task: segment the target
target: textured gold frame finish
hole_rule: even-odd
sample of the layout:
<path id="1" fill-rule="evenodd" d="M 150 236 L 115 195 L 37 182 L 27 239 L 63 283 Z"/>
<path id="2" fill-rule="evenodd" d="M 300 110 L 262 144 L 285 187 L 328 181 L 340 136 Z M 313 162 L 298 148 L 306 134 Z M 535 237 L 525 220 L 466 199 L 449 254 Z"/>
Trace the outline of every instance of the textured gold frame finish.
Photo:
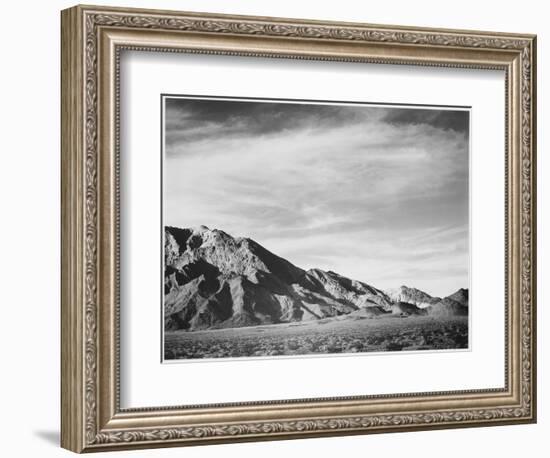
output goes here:
<path id="1" fill-rule="evenodd" d="M 525 35 L 282 19 L 83 6 L 78 6 L 62 11 L 62 410 L 61 445 L 75 452 L 368 433 L 535 422 L 536 413 L 535 332 L 535 252 L 536 248 L 535 159 L 535 36 Z M 120 410 L 118 398 L 118 273 L 117 269 L 118 225 L 118 82 L 119 54 L 124 49 L 164 52 L 182 52 L 438 66 L 504 70 L 506 75 L 506 185 L 506 274 L 506 340 L 505 389 L 336 398 L 148 409 Z"/>

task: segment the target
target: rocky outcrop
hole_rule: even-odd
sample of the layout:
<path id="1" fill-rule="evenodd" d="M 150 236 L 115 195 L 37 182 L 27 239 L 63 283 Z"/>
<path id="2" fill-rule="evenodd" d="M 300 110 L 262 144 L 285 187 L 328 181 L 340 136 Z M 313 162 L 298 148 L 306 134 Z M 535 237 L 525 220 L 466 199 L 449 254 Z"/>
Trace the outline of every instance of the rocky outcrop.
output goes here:
<path id="1" fill-rule="evenodd" d="M 404 302 L 415 305 L 420 308 L 424 308 L 432 305 L 440 301 L 442 299 L 438 297 L 433 297 L 421 290 L 403 285 L 398 288 L 387 291 L 387 295 L 395 302 Z"/>
<path id="2" fill-rule="evenodd" d="M 468 316 L 468 307 L 448 297 L 446 297 L 440 301 L 435 304 L 423 309 L 429 316 L 439 316 L 443 317 L 456 316 Z"/>
<path id="3" fill-rule="evenodd" d="M 469 293 L 468 289 L 461 288 L 450 296 L 447 296 L 447 299 L 450 299 L 457 302 L 462 305 L 468 307 L 469 301 Z"/>
<path id="4" fill-rule="evenodd" d="M 392 314 L 397 315 L 403 316 L 418 315 L 426 315 L 426 309 L 419 308 L 415 304 L 399 301 L 392 305 L 391 310 Z"/>

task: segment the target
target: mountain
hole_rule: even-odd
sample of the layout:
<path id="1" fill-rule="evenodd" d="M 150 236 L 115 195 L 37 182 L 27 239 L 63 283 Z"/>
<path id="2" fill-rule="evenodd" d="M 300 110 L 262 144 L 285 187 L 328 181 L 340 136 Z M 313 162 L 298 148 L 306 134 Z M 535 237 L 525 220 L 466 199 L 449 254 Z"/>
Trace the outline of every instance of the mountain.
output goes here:
<path id="1" fill-rule="evenodd" d="M 376 316 L 384 314 L 442 316 L 446 314 L 463 313 L 461 309 L 454 309 L 452 303 L 464 307 L 458 300 L 447 298 L 449 305 L 438 305 L 443 301 L 410 287 L 397 298 L 365 283 L 345 277 L 334 272 L 317 269 L 304 270 L 269 251 L 252 239 L 234 237 L 220 230 L 201 226 L 197 228 L 186 228 L 166 227 L 164 245 L 165 268 L 164 277 L 164 300 L 165 330 L 193 330 L 247 326 L 306 320 L 314 320 L 341 315 L 360 316 Z"/>
<path id="2" fill-rule="evenodd" d="M 469 293 L 468 289 L 461 288 L 456 292 L 446 298 L 451 299 L 459 303 L 464 306 L 468 307 L 469 297 Z"/>
<path id="3" fill-rule="evenodd" d="M 426 293 L 418 289 L 409 287 L 403 285 L 398 288 L 386 291 L 387 295 L 394 301 L 404 302 L 408 303 L 413 304 L 420 308 L 424 308 L 432 305 L 442 300 L 441 298 L 433 297 Z"/>
<path id="4" fill-rule="evenodd" d="M 468 316 L 469 290 L 461 288 L 456 292 L 444 298 L 429 306 L 425 309 L 428 315 L 435 316 Z"/>
<path id="5" fill-rule="evenodd" d="M 468 290 L 462 288 L 451 295 L 444 298 L 434 297 L 418 289 L 404 286 L 395 289 L 386 291 L 387 295 L 396 303 L 393 307 L 394 313 L 399 313 L 399 310 L 403 308 L 400 304 L 412 304 L 420 310 L 410 310 L 405 307 L 404 311 L 409 314 L 435 316 L 441 317 L 456 316 L 468 316 Z"/>
<path id="6" fill-rule="evenodd" d="M 447 297 L 434 304 L 423 309 L 427 315 L 434 316 L 446 317 L 451 316 L 468 316 L 468 307 L 454 300 L 449 297 Z"/>

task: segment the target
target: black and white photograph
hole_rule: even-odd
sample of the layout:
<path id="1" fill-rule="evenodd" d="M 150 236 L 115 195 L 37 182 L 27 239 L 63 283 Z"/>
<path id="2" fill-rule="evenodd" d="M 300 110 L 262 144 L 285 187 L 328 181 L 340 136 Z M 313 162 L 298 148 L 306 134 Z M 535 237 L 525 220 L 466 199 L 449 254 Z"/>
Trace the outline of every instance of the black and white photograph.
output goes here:
<path id="1" fill-rule="evenodd" d="M 164 361 L 221 358 L 308 356 L 381 352 L 469 349 L 469 204 L 470 108 L 464 107 L 397 105 L 304 100 L 250 99 L 181 95 L 161 95 L 163 287 L 161 305 Z"/>

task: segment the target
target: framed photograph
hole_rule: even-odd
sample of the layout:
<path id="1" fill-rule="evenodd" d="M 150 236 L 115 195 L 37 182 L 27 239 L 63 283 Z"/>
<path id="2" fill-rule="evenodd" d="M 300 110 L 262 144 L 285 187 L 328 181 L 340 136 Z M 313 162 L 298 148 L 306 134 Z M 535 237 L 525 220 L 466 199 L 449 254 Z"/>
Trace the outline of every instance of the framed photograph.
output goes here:
<path id="1" fill-rule="evenodd" d="M 62 447 L 79 452 L 536 422 L 536 279 L 535 87 L 536 39 L 534 35 L 435 29 L 86 6 L 78 6 L 62 11 Z"/>

